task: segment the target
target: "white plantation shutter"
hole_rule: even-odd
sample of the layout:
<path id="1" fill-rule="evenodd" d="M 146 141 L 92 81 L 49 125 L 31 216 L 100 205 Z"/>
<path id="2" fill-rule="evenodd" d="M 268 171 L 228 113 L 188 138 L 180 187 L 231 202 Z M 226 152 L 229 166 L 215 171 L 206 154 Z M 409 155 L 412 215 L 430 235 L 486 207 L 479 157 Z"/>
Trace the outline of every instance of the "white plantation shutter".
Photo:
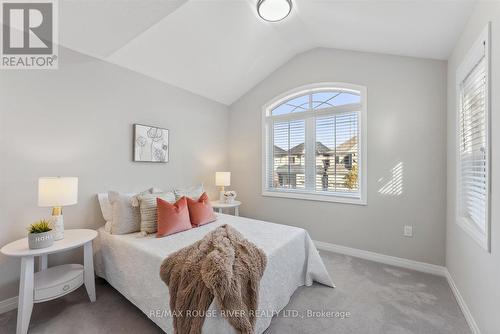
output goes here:
<path id="1" fill-rule="evenodd" d="M 458 100 L 458 145 L 457 182 L 458 218 L 463 227 L 478 241 L 486 248 L 488 248 L 489 230 L 489 156 L 489 107 L 488 60 L 487 43 L 489 39 L 483 34 L 461 67 L 457 78 Z"/>
<path id="2" fill-rule="evenodd" d="M 341 192 L 357 194 L 359 190 L 359 179 L 348 183 L 346 177 L 351 173 L 355 172 L 358 167 L 358 147 L 357 142 L 358 136 L 358 111 L 329 116 L 316 118 L 316 138 L 324 138 L 320 141 L 316 140 L 316 179 L 315 186 L 317 191 L 336 192 Z"/>
<path id="3" fill-rule="evenodd" d="M 294 120 L 296 121 L 276 122 L 273 123 L 273 128 L 272 167 L 270 177 L 271 182 L 270 187 L 278 188 L 301 189 L 305 188 L 305 174 L 304 159 L 296 159 L 299 151 L 305 152 L 304 148 L 305 138 L 305 120 Z"/>
<path id="4" fill-rule="evenodd" d="M 264 138 L 263 191 L 264 195 L 364 204 L 366 199 L 365 179 L 366 167 L 363 163 L 367 152 L 362 152 L 360 143 L 363 138 L 361 128 L 361 120 L 364 115 L 366 97 L 363 87 L 351 87 L 323 87 L 291 94 L 264 108 Z"/>

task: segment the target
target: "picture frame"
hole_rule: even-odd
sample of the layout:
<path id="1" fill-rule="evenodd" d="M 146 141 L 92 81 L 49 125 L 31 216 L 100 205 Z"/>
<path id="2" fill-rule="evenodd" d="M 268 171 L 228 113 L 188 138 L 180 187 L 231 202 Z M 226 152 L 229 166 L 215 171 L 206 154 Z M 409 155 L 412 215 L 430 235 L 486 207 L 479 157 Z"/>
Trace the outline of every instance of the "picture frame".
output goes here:
<path id="1" fill-rule="evenodd" d="M 133 151 L 133 162 L 143 162 L 166 163 L 169 161 L 169 130 L 164 128 L 136 123 L 133 126 L 134 131 L 133 138 L 134 142 Z"/>

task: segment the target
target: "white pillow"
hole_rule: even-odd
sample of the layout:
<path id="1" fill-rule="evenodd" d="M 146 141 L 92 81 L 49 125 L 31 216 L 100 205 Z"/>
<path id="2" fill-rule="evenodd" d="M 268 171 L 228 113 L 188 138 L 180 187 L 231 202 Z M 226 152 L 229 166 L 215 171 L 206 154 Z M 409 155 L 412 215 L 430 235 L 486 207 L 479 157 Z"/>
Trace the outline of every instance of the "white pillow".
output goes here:
<path id="1" fill-rule="evenodd" d="M 112 208 L 111 204 L 109 200 L 108 193 L 99 193 L 97 194 L 103 218 L 106 222 L 110 222 L 112 219 Z"/>
<path id="2" fill-rule="evenodd" d="M 195 200 L 198 200 L 201 195 L 202 195 L 204 191 L 203 184 L 199 185 L 185 188 L 182 188 L 174 189 L 174 193 L 177 200 L 184 196 L 188 197 Z"/>

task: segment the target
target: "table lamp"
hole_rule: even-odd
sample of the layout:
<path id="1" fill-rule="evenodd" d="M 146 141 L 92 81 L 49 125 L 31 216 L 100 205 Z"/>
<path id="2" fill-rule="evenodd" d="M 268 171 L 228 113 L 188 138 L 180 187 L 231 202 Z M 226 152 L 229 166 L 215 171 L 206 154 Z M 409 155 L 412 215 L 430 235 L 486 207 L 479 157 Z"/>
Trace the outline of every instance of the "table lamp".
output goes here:
<path id="1" fill-rule="evenodd" d="M 217 186 L 221 187 L 219 201 L 224 202 L 224 194 L 225 190 L 224 187 L 230 185 L 230 181 L 231 173 L 229 172 L 216 172 L 216 178 L 215 182 Z"/>
<path id="2" fill-rule="evenodd" d="M 64 227 L 62 211 L 62 206 L 72 205 L 77 203 L 78 195 L 78 177 L 40 177 L 38 184 L 38 207 L 52 207 L 52 212 L 51 223 L 53 224 L 54 232 L 54 240 L 59 240 L 64 238 Z"/>

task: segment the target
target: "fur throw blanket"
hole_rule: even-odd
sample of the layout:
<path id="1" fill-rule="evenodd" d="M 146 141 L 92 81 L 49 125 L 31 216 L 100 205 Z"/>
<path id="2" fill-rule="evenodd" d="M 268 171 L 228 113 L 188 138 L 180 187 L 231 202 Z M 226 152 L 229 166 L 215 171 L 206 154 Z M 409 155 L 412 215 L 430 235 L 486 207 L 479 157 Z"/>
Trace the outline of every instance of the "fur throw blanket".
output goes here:
<path id="1" fill-rule="evenodd" d="M 163 262 L 160 269 L 160 276 L 169 288 L 170 296 L 170 309 L 174 315 L 173 323 L 176 334 L 196 334 L 201 333 L 206 313 L 214 298 L 222 314 L 238 332 L 244 334 L 253 333 L 256 319 L 255 314 L 258 304 L 259 284 L 267 263 L 267 258 L 263 251 L 247 240 L 234 228 L 226 224 L 219 227 L 209 233 L 202 239 L 168 256 Z"/>

